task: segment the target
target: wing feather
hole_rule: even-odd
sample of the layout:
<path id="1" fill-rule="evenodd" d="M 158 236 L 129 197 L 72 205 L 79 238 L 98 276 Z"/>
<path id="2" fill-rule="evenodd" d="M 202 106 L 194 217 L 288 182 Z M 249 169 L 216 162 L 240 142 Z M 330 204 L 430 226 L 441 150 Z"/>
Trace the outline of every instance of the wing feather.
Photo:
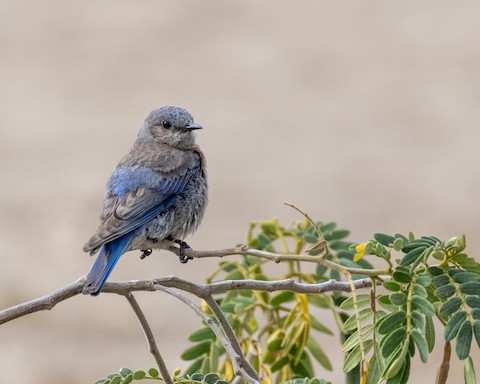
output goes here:
<path id="1" fill-rule="evenodd" d="M 114 172 L 111 179 L 115 185 L 128 185 L 130 190 L 122 195 L 118 194 L 108 194 L 105 198 L 103 207 L 100 216 L 101 223 L 96 232 L 84 246 L 85 251 L 95 253 L 100 246 L 133 231 L 147 223 L 160 214 L 168 210 L 175 200 L 177 195 L 183 191 L 192 177 L 201 173 L 200 156 L 192 167 L 186 169 L 182 174 L 169 178 L 156 174 L 149 179 L 150 186 L 146 187 L 140 182 L 142 178 L 138 178 L 139 182 L 135 186 L 135 175 L 145 171 L 138 168 L 127 171 L 123 170 Z"/>

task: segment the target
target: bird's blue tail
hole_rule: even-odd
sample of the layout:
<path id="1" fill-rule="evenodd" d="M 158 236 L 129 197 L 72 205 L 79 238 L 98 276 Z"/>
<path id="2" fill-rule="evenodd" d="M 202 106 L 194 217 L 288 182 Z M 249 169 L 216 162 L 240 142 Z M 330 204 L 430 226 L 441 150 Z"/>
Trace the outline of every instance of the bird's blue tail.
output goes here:
<path id="1" fill-rule="evenodd" d="M 95 296 L 99 294 L 107 279 L 120 257 L 124 253 L 133 237 L 131 233 L 105 244 L 101 248 L 97 258 L 88 275 L 83 290 L 83 294 L 88 294 Z"/>

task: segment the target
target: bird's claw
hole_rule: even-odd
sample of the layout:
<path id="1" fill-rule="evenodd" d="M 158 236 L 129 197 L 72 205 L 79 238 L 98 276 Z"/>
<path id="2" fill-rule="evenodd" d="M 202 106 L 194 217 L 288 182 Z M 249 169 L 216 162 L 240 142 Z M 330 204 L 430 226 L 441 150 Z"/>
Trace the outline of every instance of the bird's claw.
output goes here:
<path id="1" fill-rule="evenodd" d="M 181 263 L 186 263 L 193 258 L 185 254 L 185 250 L 191 248 L 186 242 L 179 240 L 177 241 L 176 241 L 180 246 L 179 255 L 179 259 Z"/>
<path id="2" fill-rule="evenodd" d="M 144 249 L 146 250 L 141 250 L 142 254 L 141 253 L 140 259 L 143 259 L 151 255 L 152 253 L 152 249 Z"/>

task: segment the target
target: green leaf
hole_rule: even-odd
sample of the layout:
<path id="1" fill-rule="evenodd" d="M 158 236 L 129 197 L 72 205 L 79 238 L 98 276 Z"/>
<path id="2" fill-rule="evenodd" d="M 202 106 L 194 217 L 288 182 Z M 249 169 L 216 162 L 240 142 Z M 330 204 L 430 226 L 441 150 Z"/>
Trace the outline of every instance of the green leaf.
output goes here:
<path id="1" fill-rule="evenodd" d="M 402 370 L 405 363 L 406 358 L 409 346 L 409 339 L 406 339 L 405 343 L 402 348 L 397 348 L 395 352 L 386 359 L 386 363 L 384 365 L 382 374 L 382 378 L 390 379 L 394 377 Z"/>
<path id="2" fill-rule="evenodd" d="M 280 305 L 286 302 L 289 302 L 295 299 L 295 293 L 290 291 L 283 291 L 279 293 L 278 293 L 271 297 L 269 301 L 270 305 L 274 306 L 275 307 Z"/>
<path id="3" fill-rule="evenodd" d="M 477 262 L 474 258 L 470 257 L 469 258 L 466 254 L 460 253 L 459 254 L 453 257 L 452 256 L 452 261 L 454 261 L 458 263 L 464 270 L 475 273 L 480 274 L 480 263 Z"/>
<path id="4" fill-rule="evenodd" d="M 376 384 L 380 383 L 381 379 L 381 376 L 383 368 L 381 365 L 381 361 L 379 361 L 379 357 L 381 358 L 378 354 L 374 354 L 369 363 L 369 370 L 368 375 L 367 384 Z"/>
<path id="5" fill-rule="evenodd" d="M 480 281 L 480 277 L 478 274 L 471 272 L 459 272 L 454 275 L 453 278 L 457 283 L 476 282 Z"/>
<path id="6" fill-rule="evenodd" d="M 462 325 L 466 320 L 466 312 L 462 311 L 459 311 L 452 316 L 447 323 L 445 327 L 445 339 L 446 341 L 450 341 L 452 340 L 456 337 L 459 330 Z"/>
<path id="7" fill-rule="evenodd" d="M 146 376 L 146 372 L 141 370 L 137 370 L 139 371 L 135 371 L 133 375 L 134 380 L 141 380 L 145 378 Z"/>
<path id="8" fill-rule="evenodd" d="M 475 308 L 480 308 L 480 297 L 472 296 L 467 296 L 466 298 L 466 302 L 472 309 Z"/>
<path id="9" fill-rule="evenodd" d="M 312 294 L 307 294 L 308 302 L 315 306 L 316 306 L 323 309 L 330 308 L 330 305 L 329 300 L 331 300 L 329 296 Z"/>
<path id="10" fill-rule="evenodd" d="M 119 372 L 123 377 L 127 377 L 128 375 L 133 373 L 133 372 L 130 368 L 126 367 L 122 367 Z"/>
<path id="11" fill-rule="evenodd" d="M 476 377 L 475 373 L 474 364 L 471 357 L 468 357 L 464 362 L 464 374 L 465 384 L 476 384 Z"/>
<path id="12" fill-rule="evenodd" d="M 412 302 L 418 310 L 419 310 L 424 314 L 429 317 L 433 316 L 435 314 L 435 310 L 432 304 L 426 299 L 418 295 L 413 294 L 415 295 L 412 295 Z"/>
<path id="13" fill-rule="evenodd" d="M 232 271 L 225 276 L 224 280 L 241 280 L 245 279 L 245 277 L 240 270 L 236 269 Z"/>
<path id="14" fill-rule="evenodd" d="M 381 351 L 383 358 L 387 358 L 393 354 L 395 350 L 401 346 L 405 340 L 406 336 L 406 329 L 403 325 L 402 327 L 396 329 L 392 332 L 383 338 L 380 344 Z"/>
<path id="15" fill-rule="evenodd" d="M 208 373 L 210 374 L 205 375 L 204 380 L 207 384 L 213 384 L 217 382 L 220 378 L 217 374 L 213 373 Z"/>
<path id="16" fill-rule="evenodd" d="M 263 249 L 269 244 L 271 243 L 271 241 L 269 237 L 263 233 L 260 233 L 257 238 L 259 245 L 260 248 Z"/>
<path id="17" fill-rule="evenodd" d="M 452 277 L 457 274 L 463 272 L 463 270 L 458 268 L 454 268 L 452 267 L 447 270 L 447 273 Z"/>
<path id="18" fill-rule="evenodd" d="M 477 342 L 479 349 L 480 347 L 480 320 L 475 320 L 475 321 L 473 324 L 473 331 L 475 335 L 475 339 Z"/>
<path id="19" fill-rule="evenodd" d="M 387 281 L 382 284 L 385 289 L 395 292 L 399 291 L 402 289 L 402 285 L 399 284 L 399 283 L 392 281 Z"/>
<path id="20" fill-rule="evenodd" d="M 267 344 L 267 350 L 271 352 L 278 351 L 284 348 L 282 347 L 283 337 L 281 338 L 277 336 L 279 336 L 278 333 L 276 338 L 273 338 L 271 337 L 275 335 L 274 333 L 273 335 L 269 337 Z M 283 333 L 282 336 L 284 336 Z"/>
<path id="21" fill-rule="evenodd" d="M 201 373 L 197 372 L 191 375 L 191 379 L 195 381 L 203 381 L 204 377 L 205 376 Z"/>
<path id="22" fill-rule="evenodd" d="M 471 311 L 471 315 L 474 320 L 480 320 L 480 309 L 474 309 Z"/>
<path id="23" fill-rule="evenodd" d="M 279 370 L 285 366 L 289 361 L 289 357 L 287 356 L 285 356 L 275 361 L 271 366 L 272 373 L 273 373 Z"/>
<path id="24" fill-rule="evenodd" d="M 456 290 L 456 287 L 452 284 L 448 284 L 438 287 L 435 291 L 435 295 L 439 298 L 447 298 L 455 294 Z"/>
<path id="25" fill-rule="evenodd" d="M 413 329 L 411 333 L 411 335 L 416 346 L 419 352 L 422 363 L 426 363 L 428 358 L 429 352 L 429 350 L 427 342 L 425 338 L 421 332 L 417 329 Z"/>
<path id="26" fill-rule="evenodd" d="M 429 276 L 425 274 L 422 274 L 418 276 L 416 280 L 416 283 L 424 287 L 429 287 L 432 282 L 432 278 Z"/>
<path id="27" fill-rule="evenodd" d="M 461 326 L 458 332 L 456 343 L 456 352 L 459 359 L 462 360 L 466 359 L 469 356 L 472 339 L 472 326 L 469 321 L 465 321 Z"/>
<path id="28" fill-rule="evenodd" d="M 392 277 L 393 277 L 395 281 L 402 283 L 410 283 L 412 279 L 412 277 L 411 273 L 401 269 L 398 266 L 394 273 L 393 271 Z"/>
<path id="29" fill-rule="evenodd" d="M 458 297 L 454 297 L 443 303 L 440 308 L 439 313 L 443 318 L 446 318 L 450 315 L 457 311 L 460 307 L 462 303 L 462 299 Z"/>
<path id="30" fill-rule="evenodd" d="M 427 290 L 421 285 L 416 283 L 416 284 L 413 285 L 413 290 L 414 294 L 415 294 L 419 295 L 423 297 L 427 297 L 428 295 Z"/>
<path id="31" fill-rule="evenodd" d="M 357 303 L 357 307 L 360 309 L 364 308 L 370 305 L 371 299 L 370 294 L 361 294 L 356 296 Z M 344 300 L 340 306 L 341 309 L 348 310 L 352 310 L 354 307 L 354 300 L 353 296 L 352 296 Z"/>
<path id="32" fill-rule="evenodd" d="M 188 360 L 193 360 L 209 352 L 210 348 L 210 341 L 206 341 L 199 343 L 192 346 L 182 353 L 181 358 L 183 360 L 190 361 Z"/>
<path id="33" fill-rule="evenodd" d="M 122 384 L 130 384 L 133 380 L 133 374 L 130 374 L 126 376 L 123 381 Z"/>
<path id="34" fill-rule="evenodd" d="M 309 233 L 305 233 L 303 236 L 304 240 L 308 243 L 315 244 L 319 242 L 319 240 L 318 236 Z"/>
<path id="35" fill-rule="evenodd" d="M 339 230 L 335 230 L 326 235 L 325 236 L 325 240 L 329 241 L 341 239 L 345 238 L 350 234 L 350 230 L 340 229 Z"/>
<path id="36" fill-rule="evenodd" d="M 308 359 L 308 354 L 305 359 L 300 360 L 297 364 L 293 365 L 292 366 L 292 370 L 295 375 L 302 377 L 312 377 L 313 375 L 311 364 L 309 364 Z"/>
<path id="37" fill-rule="evenodd" d="M 303 339 L 303 333 L 306 332 L 306 327 L 307 327 L 306 323 L 302 321 L 303 322 L 296 322 L 290 326 L 288 330 L 282 343 L 285 352 L 289 352 L 293 347 L 296 343 Z"/>
<path id="38" fill-rule="evenodd" d="M 328 357 L 323 350 L 320 345 L 313 337 L 309 336 L 306 346 L 311 353 L 314 358 L 326 369 L 330 371 L 332 371 L 332 366 Z"/>
<path id="39" fill-rule="evenodd" d="M 121 384 L 121 383 L 123 380 L 122 376 L 117 376 L 115 377 L 110 380 L 110 384 Z"/>
<path id="40" fill-rule="evenodd" d="M 390 300 L 392 303 L 393 304 L 398 305 L 402 305 L 406 304 L 407 300 L 407 295 L 404 293 L 392 293 L 390 296 Z"/>
<path id="41" fill-rule="evenodd" d="M 386 306 L 391 306 L 393 305 L 390 299 L 390 295 L 380 295 L 377 300 L 378 300 L 379 303 Z"/>
<path id="42" fill-rule="evenodd" d="M 436 287 L 440 287 L 446 285 L 450 283 L 450 278 L 449 276 L 445 274 L 435 276 L 432 280 L 432 284 Z"/>
<path id="43" fill-rule="evenodd" d="M 352 349 L 359 344 L 360 340 L 359 335 L 357 330 L 349 336 L 347 340 L 343 343 L 342 350 L 343 352 L 347 352 Z M 373 324 L 370 324 L 362 328 L 362 332 L 361 332 L 363 340 L 364 340 L 369 337 L 372 332 L 373 332 L 374 326 Z"/>
<path id="44" fill-rule="evenodd" d="M 310 316 L 310 324 L 311 328 L 312 328 L 326 334 L 333 335 L 333 332 L 328 328 L 317 320 L 315 316 L 311 315 Z"/>
<path id="45" fill-rule="evenodd" d="M 400 251 L 404 246 L 405 243 L 403 239 L 399 238 L 396 238 L 393 243 L 392 246 L 396 251 Z"/>
<path id="46" fill-rule="evenodd" d="M 437 266 L 432 266 L 428 268 L 428 272 L 433 276 L 437 276 L 441 275 L 445 273 L 445 270 Z"/>
<path id="47" fill-rule="evenodd" d="M 480 349 L 480 320 L 475 320 L 473 328 L 474 329 L 474 333 L 477 344 L 479 347 Z"/>
<path id="48" fill-rule="evenodd" d="M 210 352 L 208 356 L 209 358 L 209 363 L 210 371 L 215 372 L 218 370 L 219 360 L 221 350 L 217 343 L 211 342 L 210 345 Z"/>
<path id="49" fill-rule="evenodd" d="M 408 381 L 410 370 L 410 358 L 407 356 L 404 360 L 403 365 L 402 363 L 401 367 L 396 375 L 390 378 L 386 381 L 386 384 L 406 384 Z"/>
<path id="50" fill-rule="evenodd" d="M 411 314 L 413 325 L 423 331 L 425 328 L 425 319 L 426 317 L 421 312 L 417 310 L 413 310 L 411 313 Z"/>
<path id="51" fill-rule="evenodd" d="M 435 328 L 432 317 L 425 317 L 425 322 L 426 320 L 425 327 L 425 336 L 429 348 L 429 352 L 432 352 L 434 348 L 435 344 Z"/>
<path id="52" fill-rule="evenodd" d="M 394 243 L 394 241 L 397 239 L 393 236 L 392 236 L 380 233 L 375 233 L 374 236 L 373 236 L 376 241 L 383 245 L 388 247 L 389 246 Z"/>
<path id="53" fill-rule="evenodd" d="M 155 378 L 159 377 L 159 373 L 157 369 L 153 368 L 150 368 L 148 371 L 149 375 L 154 378 Z"/>
<path id="54" fill-rule="evenodd" d="M 404 256 L 400 262 L 400 265 L 405 266 L 409 265 L 415 262 L 422 256 L 424 252 L 427 248 L 425 247 L 417 247 L 419 248 L 415 248 L 410 251 Z"/>
<path id="55" fill-rule="evenodd" d="M 194 342 L 201 341 L 209 339 L 215 339 L 215 335 L 213 331 L 212 331 L 210 327 L 203 327 L 196 331 L 191 334 L 188 338 L 188 340 Z"/>
<path id="56" fill-rule="evenodd" d="M 345 333 L 354 329 L 357 328 L 357 322 L 355 314 L 354 314 L 345 321 L 342 327 L 343 328 L 343 332 Z M 369 308 L 362 310 L 359 314 L 360 324 L 362 325 L 373 317 L 373 311 Z"/>
<path id="57" fill-rule="evenodd" d="M 402 249 L 402 250 L 404 253 L 408 253 L 415 249 L 422 248 L 424 249 L 432 245 L 431 243 L 422 239 L 418 239 L 413 241 L 412 241 L 404 246 Z"/>
<path id="58" fill-rule="evenodd" d="M 347 356 L 345 359 L 343 369 L 344 372 L 349 372 L 357 366 L 361 360 L 362 356 L 361 357 L 361 352 L 360 345 L 357 345 Z M 363 345 L 365 353 L 366 354 L 368 353 L 373 345 L 373 340 L 366 340 Z"/>
<path id="59" fill-rule="evenodd" d="M 185 370 L 184 375 L 187 376 L 191 375 L 190 376 L 199 371 L 200 371 L 202 366 L 205 360 L 206 361 L 207 360 L 206 357 L 201 357 L 195 361 Z"/>
<path id="60" fill-rule="evenodd" d="M 461 283 L 460 288 L 461 292 L 467 294 L 480 296 L 480 282 L 467 282 L 462 284 Z"/>
<path id="61" fill-rule="evenodd" d="M 378 330 L 379 334 L 388 334 L 392 332 L 398 328 L 406 323 L 406 311 L 399 311 L 390 314 L 383 318 L 379 323 Z"/>

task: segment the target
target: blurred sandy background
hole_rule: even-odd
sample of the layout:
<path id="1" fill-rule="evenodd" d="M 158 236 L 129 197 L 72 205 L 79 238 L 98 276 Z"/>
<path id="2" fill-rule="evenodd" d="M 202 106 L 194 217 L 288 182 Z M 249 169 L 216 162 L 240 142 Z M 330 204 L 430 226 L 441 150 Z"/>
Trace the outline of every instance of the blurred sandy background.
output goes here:
<path id="1" fill-rule="evenodd" d="M 112 169 L 131 144 L 144 117 L 152 109 L 164 104 L 184 105 L 205 128 L 196 135 L 209 160 L 210 204 L 202 227 L 188 242 L 198 249 L 222 248 L 243 241 L 249 220 L 277 216 L 286 224 L 299 217 L 281 202 L 293 201 L 319 220 L 333 220 L 352 231 L 352 241 L 368 240 L 376 231 L 433 234 L 446 238 L 466 232 L 470 254 L 480 254 L 480 158 L 479 151 L 480 87 L 479 2 L 414 1 L 391 2 L 379 1 L 159 1 L 1 1 L 0 6 L 0 174 L 2 197 L 0 204 L 0 303 L 2 308 L 48 293 L 83 276 L 94 261 L 80 250 L 96 227 L 105 183 Z M 95 298 L 79 296 L 59 305 L 51 312 L 33 314 L 0 327 L 0 375 L 2 383 L 91 383 L 125 365 L 136 369 L 154 366 L 135 317 L 123 298 L 105 294 Z M 188 366 L 177 357 L 189 344 L 185 337 L 199 325 L 194 313 L 162 294 L 138 294 L 139 299 L 150 318 L 170 368 Z M 217 261 L 194 261 L 182 266 L 173 255 L 158 252 L 142 262 L 133 252 L 123 258 L 110 279 L 140 279 L 173 274 L 202 283 Z M 336 383 L 344 383 L 337 339 L 323 339 L 337 370 L 332 373 L 316 372 Z M 438 356 L 425 369 L 415 360 L 412 382 L 433 382 Z M 451 383 L 463 381 L 461 364 L 454 359 Z"/>

